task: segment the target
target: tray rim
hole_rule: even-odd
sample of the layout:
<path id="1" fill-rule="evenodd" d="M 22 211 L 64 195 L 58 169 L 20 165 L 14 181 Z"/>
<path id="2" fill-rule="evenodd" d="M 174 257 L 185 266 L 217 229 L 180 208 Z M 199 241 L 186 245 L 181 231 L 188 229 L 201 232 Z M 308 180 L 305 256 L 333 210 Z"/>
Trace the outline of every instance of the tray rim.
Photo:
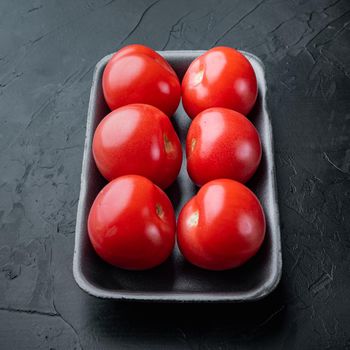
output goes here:
<path id="1" fill-rule="evenodd" d="M 113 55 L 113 53 L 105 56 L 98 61 L 94 69 L 89 99 L 83 155 L 81 175 L 79 199 L 77 208 L 73 262 L 73 275 L 76 282 L 81 289 L 90 295 L 101 298 L 127 301 L 178 302 L 188 303 L 207 302 L 222 302 L 237 303 L 260 300 L 267 296 L 276 288 L 280 281 L 282 273 L 282 265 L 281 238 L 277 189 L 275 162 L 274 144 L 271 119 L 266 106 L 266 97 L 268 89 L 268 85 L 266 83 L 262 101 L 262 111 L 267 115 L 268 133 L 270 141 L 271 152 L 273 159 L 271 171 L 272 181 L 272 193 L 274 202 L 277 203 L 273 212 L 277 226 L 277 233 L 274 239 L 277 251 L 274 258 L 275 260 L 274 268 L 267 280 L 256 290 L 252 292 L 241 292 L 241 297 L 228 292 L 216 293 L 204 292 L 148 292 L 122 291 L 99 288 L 90 283 L 85 277 L 81 268 L 81 257 L 82 253 L 80 247 L 82 238 L 80 232 L 82 232 L 84 207 L 87 194 L 86 180 L 83 175 L 86 173 L 92 161 L 92 157 L 88 157 L 88 151 L 91 147 L 93 134 L 92 127 L 94 110 L 95 106 L 94 103 L 97 87 L 96 80 L 97 82 L 101 70 Z M 191 57 L 200 55 L 208 50 L 165 50 L 163 51 L 156 51 L 163 56 L 175 55 Z M 239 49 L 238 51 L 256 61 L 261 67 L 265 84 L 265 67 L 260 58 L 253 54 Z"/>

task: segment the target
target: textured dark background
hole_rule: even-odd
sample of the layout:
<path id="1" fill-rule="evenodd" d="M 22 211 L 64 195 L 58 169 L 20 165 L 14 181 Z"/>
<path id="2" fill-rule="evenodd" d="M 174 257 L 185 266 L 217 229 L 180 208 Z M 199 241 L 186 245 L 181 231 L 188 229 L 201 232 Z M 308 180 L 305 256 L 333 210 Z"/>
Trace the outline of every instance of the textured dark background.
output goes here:
<path id="1" fill-rule="evenodd" d="M 350 47 L 350 2 L 346 0 L 190 1 L 181 0 L 135 1 L 95 1 L 91 0 L 63 1 L 1 0 L 0 5 L 0 312 L 0 349 L 7 349 L 149 349 L 350 349 Z M 77 287 L 72 275 L 75 219 L 78 197 L 87 107 L 93 67 L 100 58 L 127 43 L 144 43 L 156 49 L 206 49 L 216 45 L 228 45 L 257 54 L 264 61 L 269 86 L 268 103 L 274 129 L 279 200 L 282 229 L 283 277 L 278 289 L 264 301 L 245 305 L 187 305 L 124 303 L 101 300 L 88 296 Z"/>

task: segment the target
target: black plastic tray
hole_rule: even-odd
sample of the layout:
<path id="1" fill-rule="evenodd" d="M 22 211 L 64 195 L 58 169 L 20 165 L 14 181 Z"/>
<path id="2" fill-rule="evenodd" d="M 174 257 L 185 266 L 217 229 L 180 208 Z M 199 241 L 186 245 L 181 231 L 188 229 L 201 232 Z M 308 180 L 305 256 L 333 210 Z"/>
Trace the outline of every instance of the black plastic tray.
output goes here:
<path id="1" fill-rule="evenodd" d="M 106 298 L 152 301 L 187 302 L 212 302 L 216 301 L 227 302 L 239 302 L 259 299 L 270 293 L 280 281 L 282 263 L 281 254 L 280 231 L 275 176 L 272 132 L 270 119 L 266 109 L 266 84 L 263 65 L 257 57 L 252 54 L 241 52 L 249 59 L 257 76 L 259 92 L 257 103 L 249 117 L 260 133 L 263 151 L 262 161 L 257 172 L 248 185 L 256 194 L 260 200 L 265 211 L 267 223 L 267 234 L 262 247 L 256 256 L 242 267 L 233 270 L 221 272 L 213 272 L 200 269 L 191 265 L 184 260 L 177 247 L 169 260 L 155 269 L 141 272 L 125 271 L 109 265 L 101 260 L 94 251 L 90 243 L 87 232 L 87 219 L 89 210 L 96 195 L 106 183 L 95 166 L 91 149 L 92 140 L 95 129 L 99 122 L 109 111 L 103 97 L 101 83 L 103 70 L 111 55 L 105 57 L 97 63 L 94 73 L 88 111 L 84 152 L 81 179 L 81 187 L 77 215 L 73 272 L 77 283 L 84 290 L 94 296 Z M 186 169 L 185 156 L 178 180 L 167 191 L 178 214 L 184 204 L 196 193 L 197 189 L 189 179 Z M 159 53 L 167 59 L 181 80 L 190 62 L 205 51 L 160 51 Z M 180 105 L 172 121 L 183 145 L 190 120 Z"/>

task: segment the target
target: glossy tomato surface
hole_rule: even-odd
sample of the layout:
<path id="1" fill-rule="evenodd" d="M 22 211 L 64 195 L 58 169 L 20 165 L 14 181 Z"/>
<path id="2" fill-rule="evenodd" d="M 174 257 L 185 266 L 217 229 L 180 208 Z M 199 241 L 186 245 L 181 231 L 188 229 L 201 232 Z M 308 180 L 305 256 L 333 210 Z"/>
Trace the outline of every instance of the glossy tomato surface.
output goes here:
<path id="1" fill-rule="evenodd" d="M 182 82 L 182 100 L 184 108 L 188 115 L 193 119 L 197 114 L 206 109 L 213 107 L 222 107 L 232 109 L 246 115 L 250 112 L 255 103 L 258 91 L 256 77 L 253 68 L 248 60 L 240 53 L 233 48 L 225 47 L 217 47 L 208 51 L 193 61 L 186 72 Z"/>
<path id="2" fill-rule="evenodd" d="M 179 248 L 186 259 L 193 264 L 208 270 L 225 270 L 240 266 L 256 254 L 264 239 L 265 233 L 265 219 L 263 210 L 256 196 L 246 187 L 240 183 L 227 179 L 218 179 L 210 182 L 203 186 L 196 195 L 183 207 L 178 220 L 177 237 Z"/>
<path id="3" fill-rule="evenodd" d="M 188 132 L 186 141 L 187 169 L 190 176 L 195 183 L 200 186 L 211 180 L 222 178 L 229 178 L 244 183 L 250 179 L 257 169 L 261 159 L 262 152 L 260 138 L 258 133 L 253 124 L 243 115 L 235 111 L 223 108 L 211 108 L 202 112 L 195 118 L 191 124 Z"/>
<path id="4" fill-rule="evenodd" d="M 169 119 L 163 112 L 152 106 L 141 104 L 134 104 L 122 107 L 113 111 L 102 120 L 95 131 L 93 142 L 93 155 L 98 168 L 102 175 L 109 181 L 123 175 L 133 174 L 145 176 L 162 188 L 168 187 L 176 178 L 180 170 L 182 159 L 182 151 L 179 139 Z"/>
<path id="5" fill-rule="evenodd" d="M 121 268 L 133 270 L 140 270 L 152 268 L 160 264 L 169 257 L 174 246 L 176 225 L 174 212 L 171 202 L 163 191 L 146 178 L 135 175 L 121 177 L 111 182 L 103 188 L 96 198 L 91 208 L 88 219 L 88 231 L 91 242 L 98 255 L 107 262 Z"/>
<path id="6" fill-rule="evenodd" d="M 102 85 L 105 99 L 110 109 L 112 110 L 125 105 L 135 103 L 143 103 L 152 105 L 160 109 L 170 117 L 176 111 L 181 97 L 181 88 L 179 80 L 175 72 L 165 59 L 153 50 L 143 45 L 129 45 L 116 52 L 107 64 L 103 74 Z"/>

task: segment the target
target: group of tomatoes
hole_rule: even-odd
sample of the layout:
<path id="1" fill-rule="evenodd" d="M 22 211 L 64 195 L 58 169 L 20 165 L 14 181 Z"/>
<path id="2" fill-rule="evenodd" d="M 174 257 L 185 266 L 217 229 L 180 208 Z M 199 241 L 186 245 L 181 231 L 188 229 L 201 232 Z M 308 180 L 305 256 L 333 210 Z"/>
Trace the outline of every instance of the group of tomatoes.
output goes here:
<path id="1" fill-rule="evenodd" d="M 243 184 L 250 179 L 258 167 L 261 157 L 261 145 L 258 132 L 246 116 L 254 106 L 258 91 L 255 73 L 249 61 L 238 51 L 227 47 L 216 47 L 206 52 L 191 63 L 181 83 L 174 70 L 164 58 L 150 48 L 140 45 L 129 45 L 114 54 L 104 70 L 102 84 L 104 97 L 111 111 L 100 123 L 95 132 L 93 142 L 93 155 L 98 169 L 109 182 L 97 196 L 91 208 L 88 219 L 88 233 L 93 246 L 100 257 L 109 263 L 124 269 L 139 270 L 155 267 L 167 259 L 173 250 L 176 236 L 179 248 L 186 259 L 193 264 L 209 270 L 224 270 L 239 266 L 255 255 L 264 240 L 265 232 L 265 219 L 263 210 L 256 196 Z M 181 144 L 170 120 L 179 105 L 181 97 L 185 111 L 193 121 L 189 128 L 186 141 L 187 170 L 194 183 L 201 187 L 198 192 L 182 209 L 177 222 L 172 204 L 163 190 L 174 182 L 180 170 L 182 162 Z"/>

